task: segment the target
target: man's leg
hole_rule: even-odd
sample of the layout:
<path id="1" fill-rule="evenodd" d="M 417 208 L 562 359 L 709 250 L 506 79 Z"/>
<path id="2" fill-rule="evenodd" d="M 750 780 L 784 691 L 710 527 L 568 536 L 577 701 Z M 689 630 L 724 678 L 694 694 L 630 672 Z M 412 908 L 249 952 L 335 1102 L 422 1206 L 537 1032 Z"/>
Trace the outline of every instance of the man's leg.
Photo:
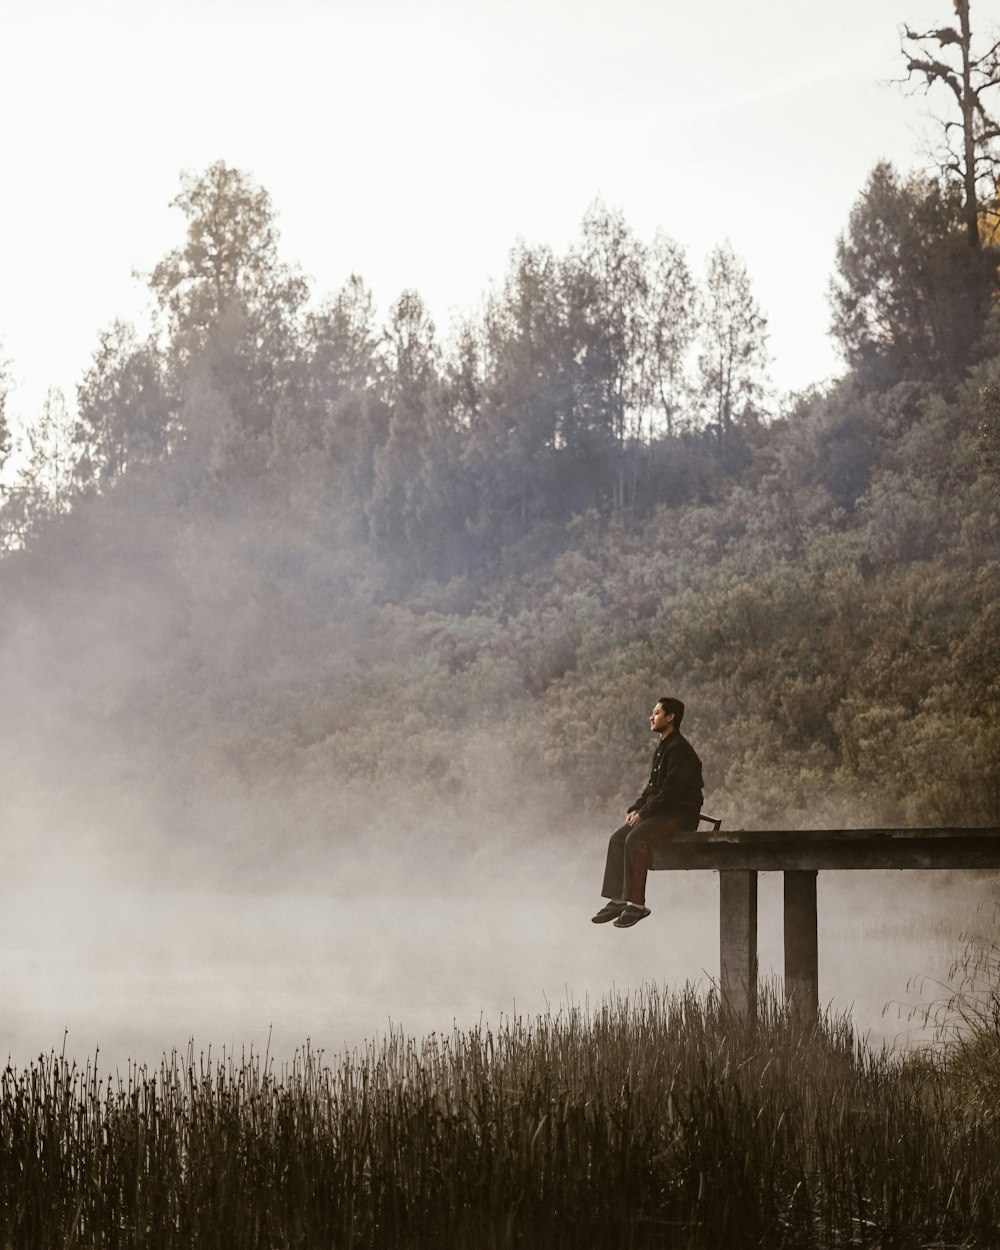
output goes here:
<path id="1" fill-rule="evenodd" d="M 624 842 L 624 852 L 623 869 L 625 893 L 619 896 L 641 907 L 645 907 L 645 885 L 654 846 L 680 830 L 682 826 L 677 820 L 656 817 L 642 820 L 630 829 Z"/>
<path id="2" fill-rule="evenodd" d="M 625 850 L 628 837 L 633 828 L 626 824 L 617 829 L 610 837 L 601 896 L 613 900 L 624 900 L 626 854 Z"/>
<path id="3" fill-rule="evenodd" d="M 677 821 L 663 818 L 654 818 L 641 821 L 631 829 L 625 842 L 624 855 L 624 870 L 626 907 L 614 921 L 614 926 L 620 928 L 631 927 L 650 914 L 650 909 L 645 906 L 645 885 L 654 846 L 682 828 Z"/>
<path id="4" fill-rule="evenodd" d="M 625 864 L 624 849 L 627 836 L 631 826 L 623 825 L 610 836 L 602 893 L 602 897 L 610 900 L 592 919 L 594 923 L 599 924 L 618 919 L 624 909 L 624 870 Z"/>

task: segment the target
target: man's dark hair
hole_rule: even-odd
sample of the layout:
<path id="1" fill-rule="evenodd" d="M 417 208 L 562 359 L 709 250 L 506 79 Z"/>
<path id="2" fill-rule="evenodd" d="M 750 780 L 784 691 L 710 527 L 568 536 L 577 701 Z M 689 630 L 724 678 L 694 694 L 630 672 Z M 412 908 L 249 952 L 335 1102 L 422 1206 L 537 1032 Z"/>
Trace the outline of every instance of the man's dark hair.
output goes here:
<path id="1" fill-rule="evenodd" d="M 679 729 L 683 718 L 685 707 L 684 703 L 678 699 L 670 697 L 660 697 L 656 702 L 662 706 L 666 714 L 673 714 L 674 718 L 674 725 L 675 729 Z"/>

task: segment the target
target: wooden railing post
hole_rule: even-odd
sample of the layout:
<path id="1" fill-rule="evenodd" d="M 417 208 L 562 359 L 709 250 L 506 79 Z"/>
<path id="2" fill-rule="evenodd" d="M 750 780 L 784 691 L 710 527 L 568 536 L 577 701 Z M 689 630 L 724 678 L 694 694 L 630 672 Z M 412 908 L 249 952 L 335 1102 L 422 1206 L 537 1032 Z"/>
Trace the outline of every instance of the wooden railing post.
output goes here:
<path id="1" fill-rule="evenodd" d="M 784 988 L 786 1002 L 795 1014 L 804 1020 L 814 1021 L 818 1018 L 819 1004 L 818 981 L 817 885 L 817 872 L 813 870 L 785 870 L 784 875 Z"/>
<path id="2" fill-rule="evenodd" d="M 752 870 L 724 869 L 720 871 L 720 989 L 723 1003 L 740 1016 L 745 1017 L 755 1011 L 757 979 L 757 872 Z"/>

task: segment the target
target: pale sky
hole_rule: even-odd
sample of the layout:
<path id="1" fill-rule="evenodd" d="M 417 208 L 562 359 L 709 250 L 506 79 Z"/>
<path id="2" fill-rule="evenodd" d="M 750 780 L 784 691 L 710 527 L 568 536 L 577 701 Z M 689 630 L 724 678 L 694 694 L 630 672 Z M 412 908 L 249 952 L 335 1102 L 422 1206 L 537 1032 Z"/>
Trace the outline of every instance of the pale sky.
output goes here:
<path id="1" fill-rule="evenodd" d="M 102 329 L 116 317 L 139 318 L 148 296 L 133 270 L 147 271 L 183 238 L 184 218 L 170 206 L 183 170 L 199 171 L 218 158 L 245 170 L 270 193 L 278 215 L 283 259 L 300 264 L 320 299 L 358 271 L 373 290 L 382 315 L 405 287 L 421 292 L 444 338 L 453 315 L 475 307 L 518 239 L 563 250 L 576 235 L 586 207 L 599 196 L 648 241 L 659 226 L 685 247 L 699 273 L 712 246 L 728 238 L 747 263 L 755 292 L 769 318 L 773 377 L 780 390 L 800 388 L 839 371 L 825 299 L 837 238 L 873 164 L 886 157 L 905 170 L 923 164 L 929 102 L 885 84 L 901 73 L 898 26 L 935 27 L 953 19 L 951 0 L 700 0 L 154 0 L 0 0 L 0 104 L 4 190 L 0 210 L 0 346 L 18 383 L 9 408 L 21 419 L 35 418 L 49 384 L 63 388 L 70 403 Z M 1000 0 L 973 0 L 973 27 L 984 35 L 1000 22 Z"/>

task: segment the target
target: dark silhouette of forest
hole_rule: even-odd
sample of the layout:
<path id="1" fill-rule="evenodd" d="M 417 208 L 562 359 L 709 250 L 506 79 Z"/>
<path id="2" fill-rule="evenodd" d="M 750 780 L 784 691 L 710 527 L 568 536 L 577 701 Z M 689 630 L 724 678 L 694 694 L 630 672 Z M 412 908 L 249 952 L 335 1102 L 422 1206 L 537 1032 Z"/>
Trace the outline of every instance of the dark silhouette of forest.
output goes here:
<path id="1" fill-rule="evenodd" d="M 642 243 L 619 213 L 594 204 L 565 255 L 520 243 L 476 314 L 440 337 L 416 291 L 403 292 L 382 323 L 360 276 L 320 303 L 297 268 L 281 257 L 273 205 L 249 175 L 221 163 L 181 179 L 184 237 L 147 277 L 158 315 L 149 338 L 120 323 L 101 334 L 71 422 L 53 392 L 22 476 L 4 495 L 0 599 L 8 722 L 22 740 L 99 745 L 102 762 L 173 786 L 195 759 L 225 766 L 252 788 L 358 786 L 383 806 L 406 794 L 468 804 L 500 746 L 514 777 L 563 812 L 619 802 L 648 754 L 642 713 L 665 688 L 689 702 L 688 728 L 706 762 L 711 802 L 734 824 L 1000 824 L 1000 320 L 993 210 L 979 204 L 972 238 L 962 180 L 875 168 L 840 237 L 830 292 L 832 328 L 848 369 L 841 379 L 779 402 L 767 379 L 766 321 L 739 256 L 722 243 L 699 276 L 667 236 Z"/>

